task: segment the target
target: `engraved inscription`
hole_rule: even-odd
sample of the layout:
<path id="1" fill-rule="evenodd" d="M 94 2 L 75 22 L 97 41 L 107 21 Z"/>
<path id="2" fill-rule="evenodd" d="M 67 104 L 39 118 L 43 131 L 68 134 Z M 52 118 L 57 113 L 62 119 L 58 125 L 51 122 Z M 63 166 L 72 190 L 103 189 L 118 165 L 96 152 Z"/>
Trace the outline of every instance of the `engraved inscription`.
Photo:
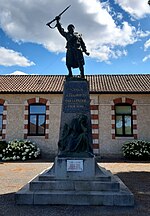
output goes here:
<path id="1" fill-rule="evenodd" d="M 83 171 L 83 160 L 67 160 L 67 171 Z"/>
<path id="2" fill-rule="evenodd" d="M 63 111 L 66 113 L 77 113 L 88 111 L 89 107 L 89 102 L 90 104 L 89 98 L 87 94 L 87 87 L 86 82 L 84 86 L 82 82 L 82 88 L 80 84 L 81 83 L 76 84 L 72 83 L 70 86 L 70 82 L 67 86 L 66 90 L 65 88 L 65 93 L 66 93 L 64 98 L 63 105 Z"/>

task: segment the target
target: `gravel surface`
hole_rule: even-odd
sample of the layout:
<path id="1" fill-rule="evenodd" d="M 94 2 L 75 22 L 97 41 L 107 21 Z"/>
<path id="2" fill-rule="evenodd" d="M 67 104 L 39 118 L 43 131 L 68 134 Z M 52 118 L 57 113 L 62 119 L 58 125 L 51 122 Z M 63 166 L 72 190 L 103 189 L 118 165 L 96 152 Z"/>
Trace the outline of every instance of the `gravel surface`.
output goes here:
<path id="1" fill-rule="evenodd" d="M 129 188 L 133 193 L 135 197 L 135 207 L 116 207 L 94 206 L 67 206 L 63 205 L 59 206 L 53 205 L 39 206 L 22 205 L 20 206 L 15 204 L 14 194 L 30 180 L 35 176 L 52 165 L 52 163 L 45 162 L 9 163 L 2 163 L 1 161 L 0 166 L 0 216 L 49 216 L 119 216 L 150 216 L 150 164 L 147 162 L 140 163 L 136 162 L 102 162 L 98 164 L 104 167 L 109 170 L 114 174 L 118 175 L 121 179 Z"/>

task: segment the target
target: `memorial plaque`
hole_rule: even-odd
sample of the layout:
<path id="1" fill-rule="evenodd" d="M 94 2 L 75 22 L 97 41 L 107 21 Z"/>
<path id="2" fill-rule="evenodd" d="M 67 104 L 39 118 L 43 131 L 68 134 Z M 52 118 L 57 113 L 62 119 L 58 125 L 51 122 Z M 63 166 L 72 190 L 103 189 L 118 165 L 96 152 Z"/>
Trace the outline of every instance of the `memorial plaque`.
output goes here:
<path id="1" fill-rule="evenodd" d="M 79 171 L 83 171 L 83 160 L 67 160 L 67 171 L 72 171 L 70 172 L 76 171 L 74 172 Z"/>

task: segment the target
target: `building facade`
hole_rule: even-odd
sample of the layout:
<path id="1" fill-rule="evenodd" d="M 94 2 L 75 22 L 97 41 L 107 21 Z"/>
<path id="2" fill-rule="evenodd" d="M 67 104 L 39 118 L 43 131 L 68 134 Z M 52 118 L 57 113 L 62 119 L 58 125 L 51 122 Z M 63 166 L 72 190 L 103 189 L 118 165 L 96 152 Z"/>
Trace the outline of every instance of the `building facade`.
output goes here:
<path id="1" fill-rule="evenodd" d="M 92 134 L 93 138 L 93 150 L 95 154 L 104 157 L 119 157 L 122 155 L 121 148 L 125 141 L 137 139 L 150 140 L 150 135 L 149 131 L 150 125 L 150 75 L 100 75 L 94 76 L 86 76 L 89 82 L 91 105 Z M 63 91 L 64 76 L 0 76 L 0 140 L 4 140 L 9 141 L 15 139 L 29 139 L 36 143 L 41 149 L 43 158 L 48 158 L 53 155 L 57 155 L 57 145 L 59 138 L 59 130 L 61 110 Z"/>

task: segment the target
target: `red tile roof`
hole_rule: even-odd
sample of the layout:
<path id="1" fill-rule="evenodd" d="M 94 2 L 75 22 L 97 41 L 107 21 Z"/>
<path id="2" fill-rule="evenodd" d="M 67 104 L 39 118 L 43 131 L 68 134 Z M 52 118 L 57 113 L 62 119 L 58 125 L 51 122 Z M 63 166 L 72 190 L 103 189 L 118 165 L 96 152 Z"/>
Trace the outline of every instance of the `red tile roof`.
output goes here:
<path id="1" fill-rule="evenodd" d="M 35 93 L 33 92 L 40 93 L 62 93 L 63 89 L 63 85 L 65 78 L 65 76 L 61 75 L 0 75 L 0 93 Z M 139 74 L 137 75 L 87 75 L 86 78 L 89 82 L 90 88 L 90 93 L 150 93 L 150 74 L 141 75 Z"/>

